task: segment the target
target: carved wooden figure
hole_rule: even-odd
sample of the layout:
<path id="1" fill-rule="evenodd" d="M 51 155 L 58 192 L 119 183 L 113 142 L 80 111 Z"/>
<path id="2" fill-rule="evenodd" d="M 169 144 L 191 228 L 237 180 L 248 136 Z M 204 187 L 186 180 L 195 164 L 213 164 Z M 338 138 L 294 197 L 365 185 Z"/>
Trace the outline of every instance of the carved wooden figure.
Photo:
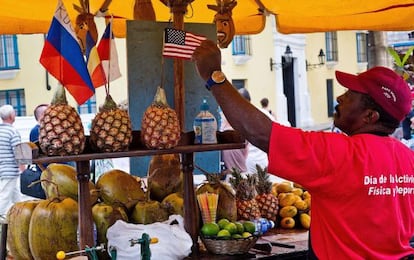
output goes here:
<path id="1" fill-rule="evenodd" d="M 234 0 L 217 0 L 217 5 L 207 5 L 208 8 L 217 12 L 214 17 L 214 21 L 216 25 L 217 37 L 218 44 L 220 48 L 226 48 L 231 42 L 235 34 L 235 28 L 234 23 L 232 17 L 232 10 L 238 3 Z"/>

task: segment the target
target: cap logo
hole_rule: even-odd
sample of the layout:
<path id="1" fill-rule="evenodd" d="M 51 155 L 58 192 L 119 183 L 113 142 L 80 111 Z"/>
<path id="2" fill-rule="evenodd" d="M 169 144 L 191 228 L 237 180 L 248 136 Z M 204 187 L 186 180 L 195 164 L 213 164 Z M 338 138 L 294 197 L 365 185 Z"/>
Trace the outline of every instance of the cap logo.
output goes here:
<path id="1" fill-rule="evenodd" d="M 383 91 L 384 96 L 388 99 L 392 99 L 394 103 L 395 101 L 396 103 L 396 96 L 394 92 L 389 88 L 384 86 L 381 86 L 381 88 L 384 92 Z"/>

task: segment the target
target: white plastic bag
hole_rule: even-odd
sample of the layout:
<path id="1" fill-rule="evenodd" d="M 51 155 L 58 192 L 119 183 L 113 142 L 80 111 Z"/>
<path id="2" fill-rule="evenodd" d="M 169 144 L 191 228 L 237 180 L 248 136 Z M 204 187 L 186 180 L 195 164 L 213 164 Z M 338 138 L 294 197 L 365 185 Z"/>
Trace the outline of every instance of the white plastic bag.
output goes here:
<path id="1" fill-rule="evenodd" d="M 151 259 L 176 260 L 180 260 L 186 257 L 191 253 L 192 239 L 190 235 L 185 231 L 182 216 L 178 215 L 171 215 L 167 221 L 144 225 L 142 224 L 133 224 L 125 222 L 121 220 L 116 221 L 107 231 L 108 248 L 114 247 L 117 252 L 117 260 L 134 260 L 141 259 L 140 250 L 140 244 L 136 244 L 131 247 L 130 239 L 141 239 L 143 233 L 147 233 L 150 238 L 157 238 L 159 243 L 151 244 L 150 243 Z M 179 224 L 172 224 L 176 221 Z"/>

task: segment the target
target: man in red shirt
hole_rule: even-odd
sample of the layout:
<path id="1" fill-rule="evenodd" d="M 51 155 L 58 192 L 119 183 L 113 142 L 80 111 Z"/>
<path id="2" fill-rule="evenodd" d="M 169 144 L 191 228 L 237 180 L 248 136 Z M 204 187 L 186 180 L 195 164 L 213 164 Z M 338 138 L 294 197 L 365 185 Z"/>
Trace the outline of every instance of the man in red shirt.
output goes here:
<path id="1" fill-rule="evenodd" d="M 414 234 L 414 153 L 397 139 L 388 136 L 398 127 L 401 120 L 407 115 L 411 108 L 411 96 L 408 86 L 402 78 L 391 70 L 384 67 L 376 67 L 358 75 L 336 72 L 336 77 L 339 83 L 348 89 L 345 93 L 337 98 L 338 104 L 335 108 L 334 123 L 344 134 L 324 132 L 308 132 L 300 129 L 283 126 L 271 120 L 243 98 L 225 77 L 221 70 L 221 53 L 214 42 L 206 40 L 196 49 L 193 56 L 198 72 L 217 101 L 232 126 L 246 137 L 248 141 L 269 154 L 269 172 L 302 185 L 312 194 L 312 216 L 310 234 L 310 257 L 317 259 L 400 259 L 414 255 L 414 249 L 409 242 Z M 256 122 L 261 122 L 258 128 Z"/>

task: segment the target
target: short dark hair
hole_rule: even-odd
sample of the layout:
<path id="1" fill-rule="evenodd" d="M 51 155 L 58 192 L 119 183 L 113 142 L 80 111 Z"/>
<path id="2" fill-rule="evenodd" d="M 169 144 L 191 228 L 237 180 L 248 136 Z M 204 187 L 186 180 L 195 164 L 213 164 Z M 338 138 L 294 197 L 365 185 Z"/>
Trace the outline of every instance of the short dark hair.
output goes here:
<path id="1" fill-rule="evenodd" d="M 267 98 L 263 98 L 263 100 L 262 98 L 260 102 L 262 107 L 267 107 L 269 102 L 269 100 Z"/>
<path id="2" fill-rule="evenodd" d="M 34 116 L 37 121 L 39 117 L 40 116 L 39 113 L 39 108 L 43 107 L 47 107 L 50 105 L 48 104 L 41 104 L 37 106 L 36 106 L 34 110 Z"/>
<path id="3" fill-rule="evenodd" d="M 374 110 L 378 112 L 379 114 L 379 118 L 378 123 L 380 123 L 383 127 L 388 128 L 390 132 L 389 134 L 391 134 L 395 129 L 399 127 L 400 123 L 400 121 L 395 118 L 385 111 L 381 106 L 377 104 L 373 98 L 367 94 L 362 94 L 362 101 L 365 108 Z"/>

